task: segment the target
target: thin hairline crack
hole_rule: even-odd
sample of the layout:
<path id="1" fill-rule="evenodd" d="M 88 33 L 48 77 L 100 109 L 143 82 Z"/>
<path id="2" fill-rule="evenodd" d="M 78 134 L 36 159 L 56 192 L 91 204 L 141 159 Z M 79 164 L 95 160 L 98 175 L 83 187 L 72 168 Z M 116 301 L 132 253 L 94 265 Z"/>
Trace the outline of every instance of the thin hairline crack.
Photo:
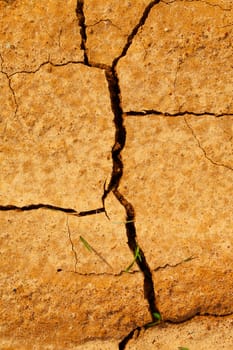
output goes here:
<path id="1" fill-rule="evenodd" d="M 69 220 L 67 215 L 67 217 L 66 224 L 68 233 L 68 237 L 71 245 L 71 249 L 73 253 L 75 261 L 74 264 L 74 272 L 77 273 L 77 271 L 78 257 L 77 252 L 75 248 L 71 234 L 70 228 L 69 225 Z"/>
<path id="2" fill-rule="evenodd" d="M 11 84 L 11 79 L 9 74 L 3 70 L 4 59 L 3 58 L 1 53 L 0 52 L 1 66 L 1 71 L 0 71 L 7 79 L 9 88 L 11 92 L 13 99 L 15 107 L 14 112 L 14 116 L 16 116 L 18 109 L 18 105 L 15 92 Z"/>
<path id="3" fill-rule="evenodd" d="M 72 60 L 62 63 L 55 63 L 49 60 L 42 62 L 39 66 L 32 70 L 22 70 L 9 73 L 3 69 L 3 66 L 4 60 L 1 53 L 0 54 L 1 64 L 1 68 L 0 73 L 1 73 L 7 78 L 9 89 L 11 92 L 12 97 L 14 102 L 14 110 L 13 115 L 14 113 L 14 118 L 16 118 L 18 113 L 19 107 L 19 105 L 17 101 L 17 95 L 13 87 L 12 86 L 12 77 L 16 75 L 23 74 L 35 74 L 40 71 L 41 68 L 47 65 L 49 65 L 55 67 L 62 67 L 67 66 L 71 64 L 80 64 L 84 65 L 84 62 L 78 61 L 72 61 Z M 7 121 L 3 132 L 3 136 L 7 128 Z"/>
<path id="4" fill-rule="evenodd" d="M 203 0 L 169 0 L 171 1 L 167 0 L 168 1 L 164 0 L 161 0 L 161 2 L 167 5 L 170 5 L 174 3 L 181 2 L 181 1 L 184 2 L 190 3 L 201 2 L 207 5 L 207 6 L 216 7 L 220 8 L 222 11 L 231 11 L 231 7 L 224 7 L 217 3 L 214 4 L 209 1 Z"/>
<path id="5" fill-rule="evenodd" d="M 194 131 L 192 127 L 185 116 L 184 115 L 184 120 L 186 125 L 192 134 L 197 143 L 198 146 L 201 150 L 204 155 L 205 158 L 211 163 L 216 166 L 225 168 L 229 170 L 233 171 L 233 167 L 231 167 L 225 164 L 221 163 L 218 162 L 214 160 L 208 156 L 206 151 L 202 145 L 201 145 L 200 141 Z"/>

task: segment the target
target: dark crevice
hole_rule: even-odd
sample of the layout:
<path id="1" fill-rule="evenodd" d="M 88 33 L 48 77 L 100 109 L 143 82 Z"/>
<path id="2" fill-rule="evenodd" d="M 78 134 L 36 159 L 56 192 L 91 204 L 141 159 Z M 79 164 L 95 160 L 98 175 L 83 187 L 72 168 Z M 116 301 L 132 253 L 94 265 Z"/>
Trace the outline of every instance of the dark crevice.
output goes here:
<path id="1" fill-rule="evenodd" d="M 112 110 L 114 115 L 115 135 L 115 141 L 112 150 L 112 157 L 113 165 L 111 178 L 107 188 L 104 188 L 104 193 L 102 197 L 103 207 L 92 210 L 79 212 L 71 208 L 65 208 L 47 204 L 32 204 L 20 207 L 13 205 L 0 206 L 0 211 L 26 211 L 44 209 L 59 211 L 81 217 L 105 212 L 104 202 L 110 192 L 112 192 L 125 209 L 126 215 L 126 224 L 125 224 L 128 241 L 128 245 L 133 254 L 138 247 L 135 220 L 135 212 L 133 206 L 118 190 L 119 185 L 123 174 L 123 163 L 121 153 L 125 145 L 126 137 L 126 130 L 124 124 L 123 110 L 121 106 L 119 80 L 115 69 L 118 62 L 127 52 L 140 28 L 144 25 L 147 18 L 153 6 L 159 3 L 161 0 L 155 0 L 150 2 L 145 9 L 141 18 L 128 37 L 127 41 L 120 55 L 113 60 L 112 67 L 96 63 L 89 63 L 88 54 L 88 50 L 86 45 L 87 39 L 84 9 L 84 0 L 77 0 L 76 13 L 80 28 L 81 42 L 80 46 L 84 53 L 84 62 L 76 62 L 72 61 L 62 64 L 54 64 L 49 61 L 42 63 L 38 69 L 30 72 L 26 71 L 16 72 L 10 75 L 6 74 L 8 78 L 13 75 L 19 73 L 36 73 L 44 64 L 50 64 L 54 66 L 64 66 L 71 63 L 83 63 L 88 66 L 104 69 L 108 85 Z M 148 302 L 152 320 L 154 321 L 154 313 L 160 313 L 156 305 L 156 300 L 153 282 L 152 273 L 147 262 L 144 254 L 139 246 L 139 253 L 140 257 L 136 261 L 144 277 L 144 295 Z M 197 113 L 191 112 L 178 112 L 173 114 L 160 112 L 153 110 L 145 110 L 143 111 L 130 111 L 125 113 L 126 116 L 135 116 L 158 115 L 172 117 L 183 116 L 187 114 L 197 116 L 211 115 L 217 117 L 228 115 L 232 116 L 233 114 L 218 114 L 210 112 Z M 233 314 L 217 315 L 208 313 L 204 314 L 197 313 L 181 321 L 164 320 L 164 323 L 169 323 L 176 324 L 184 322 L 198 316 L 208 316 L 223 317 Z M 137 327 L 130 332 L 119 344 L 119 350 L 124 350 L 128 342 L 134 335 L 136 331 L 140 332 L 141 328 L 146 328 L 146 325 L 142 327 Z M 92 273 L 86 274 L 81 274 L 76 271 L 77 259 L 77 255 L 73 244 L 67 218 L 67 224 L 68 232 L 73 252 L 75 256 L 75 273 L 82 275 L 92 275 Z M 12 92 L 17 107 L 16 99 L 9 79 L 9 86 Z M 56 272 L 61 272 L 62 268 L 58 268 Z M 125 272 L 120 272 L 119 276 Z M 103 275 L 108 275 L 108 273 L 103 273 Z M 170 265 L 166 264 L 163 268 Z"/>
<path id="2" fill-rule="evenodd" d="M 205 313 L 196 312 L 192 314 L 192 315 L 179 320 L 173 320 L 165 319 L 158 324 L 157 323 L 157 327 L 166 327 L 166 325 L 176 325 L 180 324 L 185 323 L 192 320 L 196 317 L 204 317 L 202 318 L 209 317 L 222 318 L 226 317 L 231 316 L 233 315 L 233 312 L 231 312 L 223 314 L 219 314 Z M 146 325 L 141 327 L 137 327 L 124 337 L 123 339 L 118 345 L 119 350 L 125 350 L 128 343 L 131 339 L 135 338 L 135 334 L 137 331 L 136 337 L 139 337 L 140 335 L 141 330 L 144 329 L 144 330 L 148 329 L 148 325 Z"/>
<path id="3" fill-rule="evenodd" d="M 124 148 L 126 137 L 126 130 L 123 123 L 123 111 L 121 106 L 120 95 L 120 91 L 118 79 L 116 72 L 112 69 L 107 69 L 105 73 L 108 84 L 109 91 L 111 103 L 111 107 L 114 115 L 113 121 L 115 126 L 115 140 L 114 144 L 112 148 L 112 156 L 113 166 L 111 178 L 107 188 L 104 189 L 104 193 L 102 199 L 103 205 L 108 194 L 119 186 L 120 181 L 123 174 L 123 164 L 121 154 L 122 149 Z"/>
<path id="4" fill-rule="evenodd" d="M 80 47 L 82 51 L 83 49 L 84 55 L 84 64 L 91 67 L 94 67 L 107 70 L 111 69 L 110 70 L 114 71 L 118 62 L 122 57 L 126 55 L 128 50 L 131 45 L 134 38 L 138 32 L 140 28 L 141 27 L 145 24 L 146 20 L 148 17 L 150 12 L 154 5 L 158 4 L 161 0 L 154 0 L 149 3 L 144 10 L 144 11 L 139 21 L 127 38 L 127 41 L 120 55 L 113 60 L 112 67 L 108 67 L 104 64 L 89 61 L 88 54 L 88 49 L 86 44 L 87 40 L 87 36 L 86 31 L 87 26 L 85 22 L 84 5 L 84 0 L 77 0 L 76 10 L 76 14 L 78 19 L 79 27 L 80 25 L 81 44 Z M 97 22 L 98 23 L 101 21 Z"/>
<path id="5" fill-rule="evenodd" d="M 150 314 L 151 314 L 152 322 L 157 321 L 155 318 L 155 314 L 160 315 L 156 302 L 152 273 L 146 260 L 144 253 L 138 245 L 137 240 L 136 227 L 134 223 L 135 215 L 134 209 L 132 204 L 128 202 L 126 198 L 120 193 L 118 189 L 123 173 L 123 163 L 121 153 L 125 145 L 126 139 L 126 129 L 124 125 L 124 114 L 121 103 L 121 96 L 118 75 L 117 76 L 116 65 L 121 57 L 125 56 L 132 42 L 140 27 L 143 26 L 147 18 L 152 7 L 160 2 L 160 0 L 156 0 L 151 2 L 145 9 L 141 18 L 130 34 L 120 56 L 115 59 L 114 60 L 111 67 L 94 63 L 87 63 L 92 67 L 100 68 L 105 70 L 105 74 L 108 85 L 112 111 L 114 116 L 113 120 L 115 128 L 115 141 L 112 150 L 112 162 L 113 164 L 111 178 L 107 187 L 104 187 L 104 192 L 102 198 L 103 207 L 105 208 L 105 201 L 109 193 L 112 191 L 116 198 L 125 209 L 126 215 L 126 223 L 125 225 L 129 248 L 133 254 L 138 250 L 138 258 L 135 260 L 144 277 L 144 296 L 148 303 Z M 123 350 L 128 342 L 132 337 L 136 330 L 140 331 L 141 327 L 137 327 L 128 334 L 119 344 L 119 349 Z M 84 23 L 82 27 L 86 27 Z"/>
<path id="6" fill-rule="evenodd" d="M 126 55 L 128 50 L 131 45 L 134 38 L 138 32 L 140 28 L 144 25 L 149 14 L 154 5 L 158 4 L 161 1 L 159 0 L 153 0 L 155 1 L 151 1 L 146 7 L 139 21 L 135 27 L 133 29 L 130 35 L 128 36 L 127 41 L 120 55 L 116 58 L 113 61 L 112 67 L 115 68 L 119 60 Z"/>
<path id="7" fill-rule="evenodd" d="M 93 215 L 101 213 L 104 213 L 105 212 L 105 208 L 101 207 L 103 208 L 92 209 L 94 210 L 83 211 L 78 213 L 77 213 L 72 214 L 79 217 L 90 216 L 88 215 Z"/>
<path id="8" fill-rule="evenodd" d="M 140 258 L 137 258 L 136 261 L 137 264 L 143 274 L 144 278 L 144 296 L 147 300 L 149 305 L 149 309 L 151 314 L 152 320 L 154 320 L 154 313 L 160 314 L 159 310 L 156 305 L 156 301 L 153 280 L 152 273 L 146 260 L 146 258 L 143 252 L 139 246 L 137 242 L 136 228 L 134 223 L 135 219 L 135 214 L 134 209 L 131 203 L 127 201 L 119 191 L 116 188 L 113 192 L 116 197 L 120 203 L 124 206 L 126 213 L 126 224 L 125 224 L 128 241 L 128 245 L 133 254 L 134 254 L 137 248 L 139 248 L 139 254 Z"/>
<path id="9" fill-rule="evenodd" d="M 138 328 L 133 329 L 128 335 L 124 337 L 122 341 L 118 344 L 119 348 L 119 350 L 124 350 L 128 342 L 133 338 L 136 331 L 137 331 L 139 336 L 141 329 L 141 327 L 136 327 Z"/>
<path id="10" fill-rule="evenodd" d="M 170 117 L 177 117 L 186 115 L 199 116 L 207 116 L 205 115 L 217 117 L 229 116 L 233 116 L 233 113 L 224 113 L 204 112 L 199 112 L 185 111 L 173 113 L 164 112 L 156 110 L 150 109 L 152 110 L 133 111 L 129 111 L 125 112 L 125 115 L 128 116 L 139 116 L 156 115 Z"/>
<path id="11" fill-rule="evenodd" d="M 51 210 L 58 211 L 74 215 L 80 217 L 97 214 L 105 212 L 104 208 L 99 208 L 92 210 L 78 212 L 74 209 L 70 208 L 66 208 L 52 205 L 39 203 L 40 204 L 32 204 L 23 206 L 9 205 L 0 205 L 0 211 L 29 211 L 41 209 L 46 209 Z"/>
<path id="12" fill-rule="evenodd" d="M 81 43 L 80 47 L 82 51 L 83 49 L 84 55 L 84 64 L 89 65 L 89 63 L 86 45 L 87 37 L 86 32 L 86 28 L 84 10 L 84 0 L 78 0 L 77 2 L 76 9 L 76 13 L 78 20 L 79 25 L 80 27 Z"/>
<path id="13" fill-rule="evenodd" d="M 148 303 L 149 309 L 151 315 L 152 321 L 155 321 L 154 313 L 160 314 L 160 313 L 156 305 L 156 301 L 152 273 L 147 262 L 144 254 L 137 242 L 137 238 L 136 229 L 134 221 L 135 217 L 135 212 L 132 204 L 120 193 L 118 189 L 123 173 L 123 169 L 124 167 L 121 153 L 125 145 L 126 139 L 126 130 L 124 124 L 124 115 L 121 103 L 121 97 L 118 77 L 115 68 L 113 67 L 105 70 L 106 79 L 107 79 L 111 103 L 111 107 L 114 115 L 113 121 L 115 126 L 115 141 L 112 150 L 112 159 L 113 165 L 111 178 L 108 185 L 104 190 L 104 193 L 102 197 L 103 207 L 105 207 L 105 200 L 111 191 L 125 209 L 126 215 L 126 221 L 125 225 L 129 248 L 134 255 L 137 248 L 138 249 L 139 257 L 135 260 L 144 277 L 144 296 Z M 128 341 L 134 334 L 135 330 L 132 330 L 119 344 L 119 349 L 124 349 Z M 141 327 L 137 327 L 138 331 Z"/>

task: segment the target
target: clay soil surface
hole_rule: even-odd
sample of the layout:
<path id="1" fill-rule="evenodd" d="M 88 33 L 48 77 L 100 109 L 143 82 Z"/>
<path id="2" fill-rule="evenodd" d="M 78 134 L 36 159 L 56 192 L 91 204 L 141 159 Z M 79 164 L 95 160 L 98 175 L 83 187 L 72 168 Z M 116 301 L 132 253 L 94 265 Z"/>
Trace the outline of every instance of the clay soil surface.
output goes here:
<path id="1" fill-rule="evenodd" d="M 152 350 L 233 350 L 233 344 L 233 49 L 233 0 L 121 0 L 57 0 L 28 1 L 24 0 L 0 0 L 0 280 L 0 350 Z"/>

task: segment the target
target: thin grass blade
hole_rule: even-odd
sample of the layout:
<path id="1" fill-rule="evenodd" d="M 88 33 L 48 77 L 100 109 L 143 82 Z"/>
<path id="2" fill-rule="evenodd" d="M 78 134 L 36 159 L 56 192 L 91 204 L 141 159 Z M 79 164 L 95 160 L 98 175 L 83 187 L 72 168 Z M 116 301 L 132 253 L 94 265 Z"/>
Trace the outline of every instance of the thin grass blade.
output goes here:
<path id="1" fill-rule="evenodd" d="M 81 236 L 80 235 L 80 239 L 81 241 L 88 251 L 92 252 L 93 251 L 91 247 L 87 241 Z"/>

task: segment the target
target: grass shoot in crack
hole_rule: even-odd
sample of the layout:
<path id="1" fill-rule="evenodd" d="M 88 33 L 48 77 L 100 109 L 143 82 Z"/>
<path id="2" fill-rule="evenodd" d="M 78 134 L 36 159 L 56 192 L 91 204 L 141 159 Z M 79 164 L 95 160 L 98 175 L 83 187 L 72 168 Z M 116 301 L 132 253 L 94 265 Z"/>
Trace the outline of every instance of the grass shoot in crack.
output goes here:
<path id="1" fill-rule="evenodd" d="M 152 313 L 154 321 L 146 324 L 146 325 L 143 327 L 148 328 L 158 325 L 162 320 L 162 317 L 160 313 L 157 312 L 153 312 L 153 315 Z M 185 350 L 184 348 L 183 350 Z"/>
<path id="2" fill-rule="evenodd" d="M 137 259 L 141 262 L 142 262 L 142 258 L 140 253 L 140 249 L 138 245 L 137 245 L 135 250 L 134 257 L 134 258 L 131 264 L 126 268 L 125 272 L 127 272 L 127 274 L 132 267 L 136 261 Z"/>

